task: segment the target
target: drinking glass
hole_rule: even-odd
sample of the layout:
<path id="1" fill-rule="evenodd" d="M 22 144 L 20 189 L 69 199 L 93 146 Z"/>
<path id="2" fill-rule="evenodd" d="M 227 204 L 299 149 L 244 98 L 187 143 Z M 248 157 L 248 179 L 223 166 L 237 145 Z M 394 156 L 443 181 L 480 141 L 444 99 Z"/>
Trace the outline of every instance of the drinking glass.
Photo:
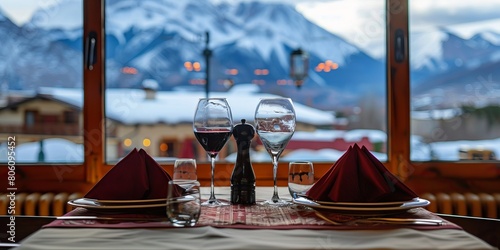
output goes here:
<path id="1" fill-rule="evenodd" d="M 266 200 L 263 204 L 277 205 L 278 206 L 291 204 L 287 201 L 279 198 L 277 186 L 277 171 L 279 158 L 292 136 L 295 130 L 296 120 L 294 107 L 291 98 L 265 98 L 260 100 L 255 112 L 255 128 L 264 146 L 271 157 L 273 166 L 274 191 L 271 200 Z"/>
<path id="2" fill-rule="evenodd" d="M 167 217 L 172 224 L 177 227 L 194 226 L 198 221 L 201 211 L 200 183 L 195 180 L 170 180 L 168 183 L 168 191 L 166 208 L 167 210 Z"/>
<path id="3" fill-rule="evenodd" d="M 174 163 L 174 170 L 173 179 L 176 180 L 197 180 L 196 165 L 196 161 L 195 159 L 187 158 L 179 158 L 181 159 L 176 159 Z"/>
<path id="4" fill-rule="evenodd" d="M 198 141 L 204 148 L 211 160 L 211 183 L 210 198 L 202 204 L 202 205 L 213 206 L 229 205 L 229 203 L 221 201 L 215 198 L 214 189 L 215 158 L 226 143 L 231 135 L 233 127 L 232 113 L 230 107 L 225 98 L 201 98 L 198 103 L 195 113 L 193 125 L 194 133 Z"/>
<path id="5" fill-rule="evenodd" d="M 309 161 L 298 161 L 294 162 L 290 162 L 289 165 L 288 185 L 288 189 L 293 199 L 299 196 L 305 195 L 307 191 L 311 188 L 314 183 L 314 170 L 313 163 Z"/>

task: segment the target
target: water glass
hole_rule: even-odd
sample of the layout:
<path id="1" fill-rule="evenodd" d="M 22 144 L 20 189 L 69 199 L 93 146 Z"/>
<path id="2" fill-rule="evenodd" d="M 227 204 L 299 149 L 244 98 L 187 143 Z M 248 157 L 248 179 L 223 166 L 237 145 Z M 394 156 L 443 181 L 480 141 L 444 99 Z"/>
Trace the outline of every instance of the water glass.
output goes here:
<path id="1" fill-rule="evenodd" d="M 170 222 L 176 227 L 194 226 L 198 221 L 201 211 L 200 183 L 195 180 L 172 180 L 168 182 L 167 211 L 167 215 Z"/>
<path id="2" fill-rule="evenodd" d="M 174 170 L 173 179 L 176 180 L 197 180 L 196 164 L 196 160 L 195 159 L 187 158 L 179 158 L 181 159 L 176 159 L 174 165 Z"/>
<path id="3" fill-rule="evenodd" d="M 314 182 L 314 170 L 313 163 L 308 161 L 299 161 L 295 162 L 289 162 L 288 188 L 291 196 L 294 198 L 298 196 L 305 195 L 308 190 L 313 186 Z"/>

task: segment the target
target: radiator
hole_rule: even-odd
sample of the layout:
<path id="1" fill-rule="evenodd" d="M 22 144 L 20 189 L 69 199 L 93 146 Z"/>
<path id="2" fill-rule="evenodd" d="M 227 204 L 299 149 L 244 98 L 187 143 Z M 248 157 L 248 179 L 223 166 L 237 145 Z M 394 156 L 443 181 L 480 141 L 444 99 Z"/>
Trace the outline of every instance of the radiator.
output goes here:
<path id="1" fill-rule="evenodd" d="M 495 193 L 491 194 L 483 193 L 425 193 L 420 197 L 430 201 L 431 203 L 426 209 L 432 212 L 447 214 L 492 218 L 500 218 L 500 193 Z"/>
<path id="2" fill-rule="evenodd" d="M 8 194 L 1 194 L 0 199 L 0 215 L 27 215 L 50 216 L 60 216 L 72 210 L 72 206 L 68 205 L 66 201 L 83 197 L 80 193 L 73 193 L 69 194 L 64 192 L 55 194 L 53 193 L 43 193 L 43 194 L 35 192 L 36 193 L 22 193 L 16 194 L 15 203 L 12 203 Z M 13 204 L 16 208 L 11 208 Z"/>

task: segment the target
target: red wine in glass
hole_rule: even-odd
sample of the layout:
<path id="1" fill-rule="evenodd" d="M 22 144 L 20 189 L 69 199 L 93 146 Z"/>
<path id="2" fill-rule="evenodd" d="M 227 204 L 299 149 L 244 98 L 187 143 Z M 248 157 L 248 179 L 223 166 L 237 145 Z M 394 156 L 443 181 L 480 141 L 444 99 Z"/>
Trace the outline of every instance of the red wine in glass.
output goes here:
<path id="1" fill-rule="evenodd" d="M 223 147 L 231 135 L 231 130 L 225 129 L 213 129 L 209 130 L 199 130 L 194 133 L 198 141 L 209 155 L 215 157 Z"/>
<path id="2" fill-rule="evenodd" d="M 200 98 L 195 113 L 193 121 L 193 131 L 198 141 L 207 153 L 210 158 L 211 164 L 211 174 L 210 197 L 207 201 L 203 202 L 202 205 L 207 206 L 220 206 L 229 205 L 229 203 L 217 200 L 215 196 L 214 191 L 215 159 L 219 152 L 225 145 L 232 133 L 233 125 L 231 110 L 225 98 Z"/>

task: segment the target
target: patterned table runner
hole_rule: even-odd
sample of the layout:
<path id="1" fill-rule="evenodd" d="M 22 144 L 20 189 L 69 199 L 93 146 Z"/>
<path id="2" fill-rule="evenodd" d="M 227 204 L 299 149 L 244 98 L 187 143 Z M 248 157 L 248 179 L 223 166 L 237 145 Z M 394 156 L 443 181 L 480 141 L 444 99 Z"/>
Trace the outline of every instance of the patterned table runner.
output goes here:
<path id="1" fill-rule="evenodd" d="M 352 230 L 400 228 L 431 229 L 462 229 L 458 226 L 443 219 L 443 225 L 420 225 L 416 226 L 410 225 L 376 224 L 333 225 L 317 216 L 314 210 L 311 208 L 294 204 L 289 206 L 279 207 L 260 205 L 247 206 L 239 205 L 234 205 L 218 207 L 203 207 L 199 220 L 196 226 L 209 226 L 223 228 L 264 229 L 319 229 Z M 66 216 L 92 215 L 119 218 L 138 218 L 138 221 L 116 220 L 56 220 L 44 226 L 45 228 L 50 227 L 79 227 L 102 228 L 167 228 L 172 226 L 166 217 L 164 211 L 154 211 L 154 213 L 147 214 L 129 211 L 113 212 L 93 211 L 82 208 L 77 208 L 65 215 Z M 422 208 L 415 208 L 399 214 L 389 217 L 441 219 L 440 217 Z M 322 214 L 336 221 L 349 221 L 360 217 L 335 213 L 326 211 L 321 211 Z M 149 218 L 154 218 L 163 219 L 160 221 L 148 221 Z"/>

